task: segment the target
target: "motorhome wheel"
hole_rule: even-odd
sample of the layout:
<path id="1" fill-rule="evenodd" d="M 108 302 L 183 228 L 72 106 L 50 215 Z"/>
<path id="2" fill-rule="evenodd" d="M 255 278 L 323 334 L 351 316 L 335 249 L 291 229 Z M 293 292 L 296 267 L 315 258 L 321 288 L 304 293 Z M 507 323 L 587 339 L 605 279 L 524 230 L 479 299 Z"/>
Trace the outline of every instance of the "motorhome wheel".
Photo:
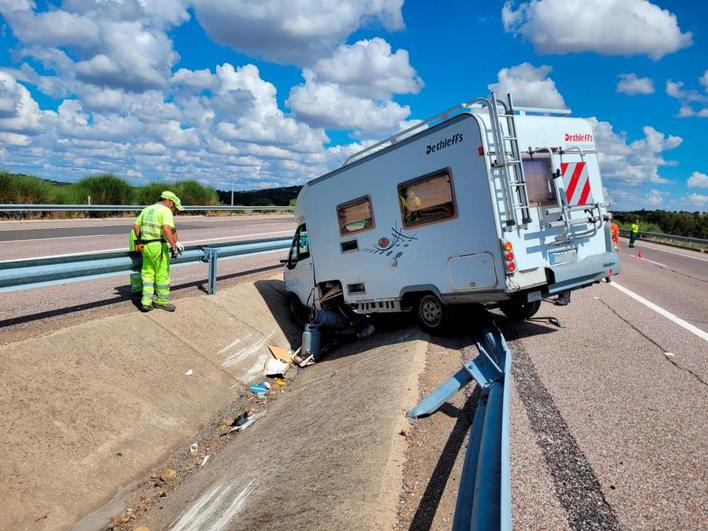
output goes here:
<path id="1" fill-rule="evenodd" d="M 541 304 L 541 300 L 527 303 L 509 302 L 500 304 L 500 309 L 509 319 L 516 320 L 525 320 L 530 318 L 537 313 Z"/>
<path id="2" fill-rule="evenodd" d="M 442 303 L 438 297 L 432 294 L 426 294 L 419 301 L 417 311 L 418 322 L 422 329 L 432 334 L 441 333 L 448 323 L 449 317 L 449 309 Z"/>

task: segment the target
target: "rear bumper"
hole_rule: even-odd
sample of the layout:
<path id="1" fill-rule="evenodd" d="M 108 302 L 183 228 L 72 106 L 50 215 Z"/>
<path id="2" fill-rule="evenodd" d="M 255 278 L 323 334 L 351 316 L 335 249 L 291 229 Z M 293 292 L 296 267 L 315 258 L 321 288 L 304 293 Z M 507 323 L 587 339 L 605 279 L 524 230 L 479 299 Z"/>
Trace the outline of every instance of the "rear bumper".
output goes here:
<path id="1" fill-rule="evenodd" d="M 549 276 L 548 295 L 581 288 L 600 281 L 609 276 L 617 275 L 621 270 L 619 254 L 614 252 L 606 252 L 585 258 L 575 263 L 571 263 L 548 266 Z"/>

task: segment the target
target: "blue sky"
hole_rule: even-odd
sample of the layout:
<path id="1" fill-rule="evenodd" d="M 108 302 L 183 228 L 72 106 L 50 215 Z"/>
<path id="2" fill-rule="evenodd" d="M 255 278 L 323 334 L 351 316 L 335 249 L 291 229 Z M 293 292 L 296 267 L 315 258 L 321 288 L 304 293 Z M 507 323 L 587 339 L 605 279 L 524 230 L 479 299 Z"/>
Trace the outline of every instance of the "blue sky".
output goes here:
<path id="1" fill-rule="evenodd" d="M 495 90 L 512 92 L 517 103 L 532 106 L 566 106 L 593 122 L 605 184 L 614 208 L 708 210 L 708 158 L 705 139 L 708 132 L 708 3 L 648 0 L 514 0 L 509 2 L 393 0 L 0 0 L 0 168 L 71 182 L 91 173 L 113 172 L 135 182 L 194 179 L 222 188 L 248 189 L 301 183 L 339 165 L 351 152 L 451 106 Z"/>

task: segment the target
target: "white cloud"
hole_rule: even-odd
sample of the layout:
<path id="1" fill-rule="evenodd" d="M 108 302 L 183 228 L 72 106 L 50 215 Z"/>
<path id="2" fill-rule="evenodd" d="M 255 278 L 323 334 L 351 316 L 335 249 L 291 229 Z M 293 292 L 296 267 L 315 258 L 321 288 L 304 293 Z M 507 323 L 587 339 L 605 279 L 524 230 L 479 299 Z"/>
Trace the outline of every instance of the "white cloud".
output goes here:
<path id="1" fill-rule="evenodd" d="M 424 83 L 409 63 L 408 54 L 404 49 L 393 53 L 387 41 L 377 38 L 372 40 L 364 40 L 351 45 L 341 45 L 331 57 L 316 62 L 312 68 L 306 68 L 303 72 L 305 83 L 292 89 L 287 103 L 299 117 L 311 125 L 317 127 L 357 130 L 357 136 L 368 135 L 380 135 L 402 129 L 411 111 L 408 106 L 403 106 L 392 100 L 393 94 L 418 93 Z"/>
<path id="2" fill-rule="evenodd" d="M 316 62 L 311 69 L 321 81 L 332 83 L 345 87 L 347 92 L 360 96 L 383 99 L 389 98 L 393 94 L 417 94 L 423 86 L 423 82 L 409 62 L 409 56 L 407 50 L 399 49 L 393 54 L 389 43 L 379 37 L 369 40 L 361 40 L 352 45 L 341 45 L 332 56 Z"/>
<path id="3" fill-rule="evenodd" d="M 557 89 L 554 81 L 547 77 L 553 68 L 546 65 L 536 67 L 528 63 L 523 63 L 509 68 L 502 68 L 498 73 L 498 82 L 488 85 L 489 89 L 495 91 L 499 97 L 504 96 L 509 92 L 512 96 L 515 104 L 523 106 L 550 108 L 564 108 L 566 104 L 562 96 Z"/>
<path id="4" fill-rule="evenodd" d="M 705 209 L 708 205 L 708 194 L 693 193 L 688 195 L 684 198 L 686 202 L 690 205 L 700 208 Z"/>
<path id="5" fill-rule="evenodd" d="M 638 186 L 645 183 L 664 184 L 670 182 L 659 175 L 659 168 L 665 166 L 671 166 L 676 164 L 663 158 L 663 152 L 676 148 L 682 143 L 683 139 L 677 136 L 664 134 L 649 126 L 643 128 L 644 137 L 628 143 L 626 132 L 616 133 L 611 123 L 590 118 L 594 130 L 600 165 L 605 183 L 611 190 L 615 190 L 617 186 Z"/>
<path id="6" fill-rule="evenodd" d="M 605 55 L 630 55 L 645 54 L 655 60 L 692 44 L 692 34 L 688 32 L 682 33 L 675 15 L 646 0 L 530 0 L 520 2 L 516 10 L 512 1 L 505 2 L 502 12 L 502 20 L 506 31 L 519 34 L 533 43 L 536 50 L 541 53 L 558 54 L 592 51 Z"/>
<path id="7" fill-rule="evenodd" d="M 196 17 L 212 39 L 219 43 L 271 61 L 301 65 L 311 64 L 314 59 L 328 55 L 354 31 L 372 21 L 378 21 L 390 30 L 400 29 L 404 26 L 401 11 L 403 0 L 270 0 L 266 1 L 232 0 L 227 2 L 219 0 L 193 0 Z"/>
<path id="8" fill-rule="evenodd" d="M 643 204 L 649 207 L 654 207 L 652 208 L 660 207 L 664 201 L 664 193 L 656 189 L 650 189 L 647 194 L 643 199 Z"/>
<path id="9" fill-rule="evenodd" d="M 684 82 L 680 81 L 675 82 L 669 78 L 666 83 L 665 89 L 667 94 L 681 103 L 680 109 L 676 116 L 680 118 L 697 117 L 708 117 L 708 94 L 704 94 L 695 89 L 684 89 Z M 699 82 L 703 85 L 706 92 L 708 92 L 708 69 L 699 79 Z M 695 110 L 693 104 L 697 104 L 700 108 Z"/>
<path id="10" fill-rule="evenodd" d="M 690 188 L 708 188 L 708 175 L 697 171 L 694 171 L 691 175 L 687 180 L 687 186 Z"/>
<path id="11" fill-rule="evenodd" d="M 634 73 L 628 73 L 626 74 L 620 74 L 618 83 L 616 89 L 617 92 L 629 95 L 646 94 L 651 94 L 655 91 L 652 79 L 647 77 L 640 78 Z"/>
<path id="12" fill-rule="evenodd" d="M 53 113 L 41 111 L 37 103 L 26 88 L 17 82 L 9 73 L 0 71 L 0 131 L 22 135 L 35 135 L 41 132 L 45 125 L 46 120 L 51 117 Z"/>

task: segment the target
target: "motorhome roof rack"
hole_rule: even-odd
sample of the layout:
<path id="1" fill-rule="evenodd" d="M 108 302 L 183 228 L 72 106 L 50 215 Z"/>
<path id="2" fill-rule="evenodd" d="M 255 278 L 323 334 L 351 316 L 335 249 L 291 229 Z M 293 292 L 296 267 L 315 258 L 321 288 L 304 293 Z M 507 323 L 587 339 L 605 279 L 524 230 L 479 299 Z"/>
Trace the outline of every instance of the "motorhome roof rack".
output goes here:
<path id="1" fill-rule="evenodd" d="M 342 166 L 346 166 L 351 163 L 366 157 L 380 150 L 395 144 L 399 141 L 419 131 L 424 129 L 437 122 L 442 122 L 456 115 L 464 113 L 478 112 L 483 110 L 490 105 L 491 98 L 477 98 L 460 104 L 418 123 L 411 127 L 399 132 L 392 136 L 365 148 L 353 154 L 346 159 Z M 516 107 L 512 110 L 520 115 L 532 114 L 551 115 L 568 115 L 572 112 L 568 109 L 552 109 L 529 107 Z M 503 102 L 498 101 L 498 105 L 504 108 L 504 116 L 507 111 Z"/>

